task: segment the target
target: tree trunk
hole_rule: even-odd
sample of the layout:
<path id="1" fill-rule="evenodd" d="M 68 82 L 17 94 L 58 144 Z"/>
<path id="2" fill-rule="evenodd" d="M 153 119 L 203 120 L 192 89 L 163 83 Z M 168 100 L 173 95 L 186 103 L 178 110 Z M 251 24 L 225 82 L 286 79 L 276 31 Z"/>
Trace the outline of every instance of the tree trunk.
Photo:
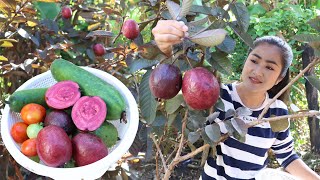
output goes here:
<path id="1" fill-rule="evenodd" d="M 308 117 L 308 123 L 310 131 L 310 134 L 311 148 L 313 152 L 320 152 L 320 136 L 319 119 L 315 117 Z M 309 110 L 319 110 L 318 97 L 318 90 L 309 83 L 309 81 L 306 81 L 305 85 L 306 89 L 306 93 L 308 105 Z M 312 60 L 313 55 L 314 57 L 314 52 L 312 48 L 310 46 L 306 45 L 305 46 L 302 55 L 303 68 L 305 68 Z M 305 76 L 313 76 L 315 75 L 314 70 L 314 68 L 312 68 L 307 72 L 306 71 Z"/>

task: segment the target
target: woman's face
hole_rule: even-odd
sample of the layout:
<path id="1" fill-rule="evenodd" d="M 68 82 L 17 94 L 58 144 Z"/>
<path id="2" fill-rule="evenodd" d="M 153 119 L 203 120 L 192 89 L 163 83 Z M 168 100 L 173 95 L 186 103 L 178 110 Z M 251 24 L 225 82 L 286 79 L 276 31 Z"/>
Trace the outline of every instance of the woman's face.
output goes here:
<path id="1" fill-rule="evenodd" d="M 264 93 L 275 85 L 281 81 L 282 77 L 280 75 L 282 68 L 282 58 L 280 49 L 277 46 L 266 43 L 262 43 L 252 50 L 247 59 L 243 68 L 241 77 L 244 86 L 248 91 L 255 92 L 260 92 Z"/>

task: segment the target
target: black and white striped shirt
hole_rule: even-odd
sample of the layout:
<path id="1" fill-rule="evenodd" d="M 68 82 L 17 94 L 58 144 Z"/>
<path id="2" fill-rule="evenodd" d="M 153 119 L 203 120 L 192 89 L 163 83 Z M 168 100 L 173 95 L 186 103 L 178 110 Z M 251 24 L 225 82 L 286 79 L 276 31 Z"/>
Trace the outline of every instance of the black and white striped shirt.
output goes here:
<path id="1" fill-rule="evenodd" d="M 289 126 L 285 131 L 277 132 L 276 133 L 272 131 L 269 123 L 262 123 L 248 129 L 245 142 L 243 143 L 231 137 L 217 145 L 216 159 L 209 157 L 204 167 L 204 170 L 200 179 L 204 180 L 211 179 L 225 180 L 234 179 L 254 179 L 255 175 L 268 164 L 268 150 L 271 148 L 281 166 L 285 167 L 290 164 L 294 160 L 299 158 L 294 151 L 293 141 L 289 131 Z M 235 88 L 236 83 L 225 85 L 221 85 L 222 90 L 221 95 L 221 99 L 224 104 L 224 110 L 218 110 L 220 113 L 217 121 L 224 120 L 225 112 L 229 109 L 233 109 L 235 110 L 240 107 L 245 107 L 242 102 Z M 279 116 L 288 114 L 287 106 L 280 100 L 276 100 L 270 107 L 264 117 L 267 118 L 273 116 Z M 266 97 L 261 107 L 254 109 L 249 109 L 253 112 L 250 116 L 246 116 L 241 118 L 243 121 L 248 122 L 256 119 L 270 100 L 271 100 L 266 93 Z M 227 132 L 227 131 L 223 123 L 218 123 L 223 134 Z"/>

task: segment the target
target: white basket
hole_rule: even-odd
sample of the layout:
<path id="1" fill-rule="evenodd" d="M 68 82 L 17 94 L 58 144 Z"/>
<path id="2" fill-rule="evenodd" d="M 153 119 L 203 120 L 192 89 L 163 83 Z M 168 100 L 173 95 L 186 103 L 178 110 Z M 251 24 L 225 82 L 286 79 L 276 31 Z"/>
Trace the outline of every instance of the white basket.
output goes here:
<path id="1" fill-rule="evenodd" d="M 281 170 L 282 169 L 276 169 L 266 168 L 262 170 L 261 170 L 255 177 L 256 180 L 298 180 L 295 177 L 288 173 Z"/>
<path id="2" fill-rule="evenodd" d="M 94 163 L 85 166 L 72 168 L 55 168 L 44 165 L 40 163 L 37 163 L 27 157 L 20 152 L 20 144 L 17 144 L 10 135 L 10 130 L 14 123 L 21 121 L 20 114 L 11 111 L 8 105 L 5 106 L 2 120 L 1 121 L 1 135 L 4 143 L 9 152 L 16 161 L 25 168 L 36 174 L 60 180 L 67 179 L 67 180 L 74 179 L 95 179 L 99 178 L 127 152 L 133 142 L 137 132 L 139 119 L 137 104 L 131 93 L 123 83 L 111 75 L 103 71 L 88 67 L 82 67 L 88 71 L 112 85 L 117 89 L 124 98 L 126 105 L 126 110 L 127 124 L 121 123 L 118 121 L 120 120 L 108 121 L 115 125 L 118 131 L 120 139 L 112 148 L 108 148 L 109 154 L 102 159 Z M 18 90 L 46 87 L 51 86 L 56 83 L 50 71 L 48 71 L 30 79 L 17 89 Z"/>

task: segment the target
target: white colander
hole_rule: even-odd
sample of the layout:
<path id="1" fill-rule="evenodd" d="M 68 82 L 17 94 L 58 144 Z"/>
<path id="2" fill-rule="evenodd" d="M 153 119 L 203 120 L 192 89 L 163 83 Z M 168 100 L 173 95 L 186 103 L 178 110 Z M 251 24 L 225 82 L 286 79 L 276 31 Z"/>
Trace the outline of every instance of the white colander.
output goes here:
<path id="1" fill-rule="evenodd" d="M 126 153 L 132 144 L 137 132 L 139 119 L 137 104 L 132 94 L 124 84 L 116 78 L 109 74 L 103 71 L 88 67 L 82 67 L 88 71 L 112 85 L 117 89 L 124 98 L 126 105 L 126 110 L 127 124 L 120 123 L 120 120 L 108 121 L 114 124 L 118 131 L 120 140 L 113 147 L 109 148 L 109 154 L 102 159 L 94 163 L 85 166 L 72 168 L 55 168 L 47 166 L 41 163 L 37 163 L 24 155 L 20 151 L 20 144 L 17 144 L 10 135 L 10 130 L 14 123 L 21 121 L 20 114 L 11 111 L 8 105 L 5 106 L 1 122 L 1 135 L 4 143 L 9 152 L 16 161 L 22 166 L 30 171 L 39 175 L 46 176 L 51 178 L 60 180 L 67 179 L 67 180 L 74 179 L 96 179 L 100 177 Z M 48 87 L 56 83 L 50 71 L 48 71 L 30 79 L 17 89 L 17 91 L 25 89 Z"/>
<path id="2" fill-rule="evenodd" d="M 255 179 L 258 180 L 298 180 L 295 177 L 288 173 L 283 171 L 284 170 L 278 169 L 266 168 L 262 170 L 255 176 Z"/>

